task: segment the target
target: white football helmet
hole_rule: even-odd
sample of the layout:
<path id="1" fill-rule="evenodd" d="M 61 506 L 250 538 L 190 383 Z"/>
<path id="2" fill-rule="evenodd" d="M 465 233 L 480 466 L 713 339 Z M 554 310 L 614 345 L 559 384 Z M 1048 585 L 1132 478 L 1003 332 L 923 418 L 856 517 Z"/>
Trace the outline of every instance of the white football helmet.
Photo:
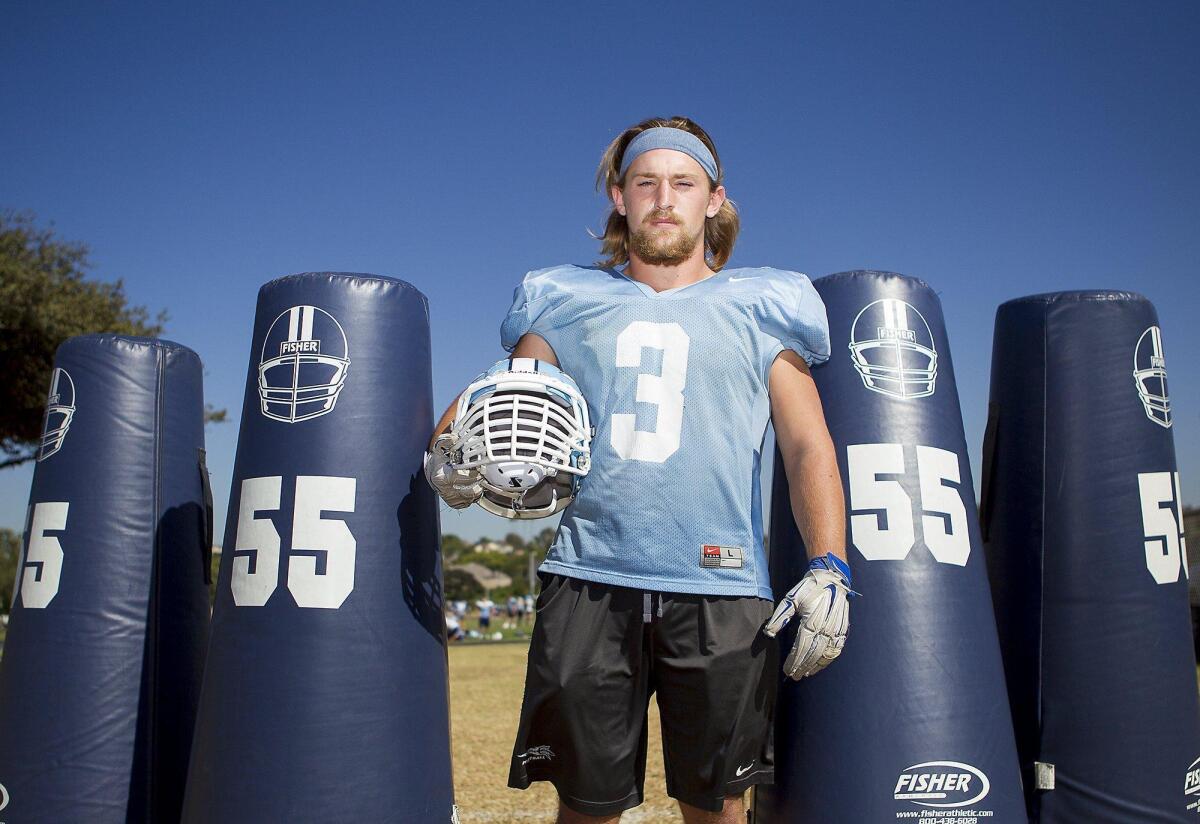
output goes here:
<path id="1" fill-rule="evenodd" d="M 1163 427 L 1170 428 L 1172 424 L 1172 418 L 1167 386 L 1167 376 L 1160 328 L 1155 324 L 1146 329 L 1141 335 L 1135 348 L 1134 367 L 1133 375 L 1138 394 L 1146 414 L 1149 419 Z"/>
<path id="2" fill-rule="evenodd" d="M 39 462 L 57 453 L 62 446 L 75 412 L 75 389 L 72 378 L 64 369 L 54 368 L 48 394 L 42 434 L 36 459 Z"/>
<path id="3" fill-rule="evenodd" d="M 853 322 L 849 347 L 854 367 L 869 390 L 901 399 L 911 399 L 931 396 L 935 391 L 937 371 L 937 354 L 931 331 L 923 316 L 913 306 L 899 299 L 886 298 L 872 302 L 860 311 Z"/>
<path id="4" fill-rule="evenodd" d="M 577 492 L 579 483 L 590 467 L 591 428 L 587 406 L 574 380 L 550 363 L 529 358 L 512 358 L 500 361 L 472 382 L 460 397 L 451 429 L 455 445 L 454 464 L 457 470 L 478 470 L 484 493 L 478 504 L 491 513 L 510 518 L 527 519 L 546 517 L 564 509 Z"/>
<path id="5" fill-rule="evenodd" d="M 332 411 L 344 384 L 350 363 L 346 336 L 340 324 L 328 312 L 311 305 L 293 306 L 279 315 L 270 326 L 264 339 L 258 372 L 258 387 L 262 414 L 269 418 L 287 423 L 294 423 L 324 415 Z"/>

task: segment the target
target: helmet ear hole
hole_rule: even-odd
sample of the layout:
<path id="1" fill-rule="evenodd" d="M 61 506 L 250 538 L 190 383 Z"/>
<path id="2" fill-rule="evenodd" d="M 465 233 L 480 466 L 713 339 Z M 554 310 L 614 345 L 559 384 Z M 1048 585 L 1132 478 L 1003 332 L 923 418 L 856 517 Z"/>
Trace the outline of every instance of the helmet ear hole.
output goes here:
<path id="1" fill-rule="evenodd" d="M 500 361 L 470 384 L 460 398 L 452 429 L 460 446 L 458 465 L 463 469 L 477 468 L 484 494 L 479 503 L 486 510 L 509 518 L 536 518 L 551 515 L 568 505 L 589 465 L 591 432 L 586 403 L 573 379 L 549 363 L 519 358 Z"/>

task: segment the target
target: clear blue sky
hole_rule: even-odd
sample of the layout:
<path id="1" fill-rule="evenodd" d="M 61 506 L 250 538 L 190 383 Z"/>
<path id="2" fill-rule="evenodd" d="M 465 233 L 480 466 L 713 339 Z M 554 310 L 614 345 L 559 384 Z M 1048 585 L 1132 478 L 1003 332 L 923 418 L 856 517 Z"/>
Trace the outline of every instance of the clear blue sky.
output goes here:
<path id="1" fill-rule="evenodd" d="M 97 277 L 123 278 L 132 301 L 170 312 L 167 336 L 197 349 L 207 367 L 206 396 L 235 420 L 207 431 L 219 522 L 224 520 L 257 288 L 276 276 L 306 270 L 364 271 L 407 278 L 430 298 L 438 405 L 499 355 L 498 324 L 526 269 L 596 259 L 586 228 L 600 226 L 606 205 L 591 183 L 600 151 L 622 128 L 648 115 L 684 113 L 704 124 L 717 142 L 745 227 L 731 265 L 773 265 L 819 275 L 857 267 L 889 269 L 926 278 L 943 299 L 975 474 L 986 409 L 992 325 L 997 304 L 1022 294 L 1076 288 L 1126 288 L 1146 294 L 1158 307 L 1164 332 L 1185 501 L 1200 504 L 1200 287 L 1200 6 L 1194 2 L 762 3 L 745 13 L 725 3 L 596 4 L 452 3 L 66 3 L 48 0 L 8 5 L 0 38 L 0 206 L 34 210 L 64 237 L 89 243 Z M 20 529 L 33 468 L 0 471 L 0 525 Z M 443 530 L 469 537 L 507 532 L 511 525 L 474 508 L 471 514 L 443 512 Z"/>

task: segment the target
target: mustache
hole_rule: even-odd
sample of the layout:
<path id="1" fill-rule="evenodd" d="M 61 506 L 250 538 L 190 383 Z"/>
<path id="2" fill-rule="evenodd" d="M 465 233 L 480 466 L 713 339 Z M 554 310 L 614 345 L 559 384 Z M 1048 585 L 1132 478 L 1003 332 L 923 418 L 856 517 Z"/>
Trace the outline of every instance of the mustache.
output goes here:
<path id="1" fill-rule="evenodd" d="M 675 225 L 679 225 L 680 221 L 675 218 L 669 211 L 655 211 L 646 216 L 643 222 L 648 225 L 656 221 L 667 221 Z"/>

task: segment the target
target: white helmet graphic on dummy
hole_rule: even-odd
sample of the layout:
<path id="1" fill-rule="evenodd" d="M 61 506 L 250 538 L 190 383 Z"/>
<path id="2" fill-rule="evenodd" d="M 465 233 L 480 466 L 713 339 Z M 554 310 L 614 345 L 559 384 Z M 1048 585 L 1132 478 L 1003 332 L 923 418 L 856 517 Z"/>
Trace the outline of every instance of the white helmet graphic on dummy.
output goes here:
<path id="1" fill-rule="evenodd" d="M 346 336 L 340 324 L 327 312 L 315 306 L 301 305 L 288 308 L 273 321 L 265 337 L 260 360 L 258 388 L 262 414 L 271 419 L 287 423 L 294 423 L 322 416 L 332 411 L 344 384 L 350 363 Z"/>
<path id="2" fill-rule="evenodd" d="M 62 446 L 75 412 L 75 387 L 70 375 L 63 368 L 54 368 L 48 395 L 42 435 L 36 459 L 39 462 L 57 453 Z"/>
<path id="3" fill-rule="evenodd" d="M 452 506 L 461 507 L 475 501 L 488 512 L 509 518 L 530 519 L 550 516 L 566 507 L 576 494 L 580 481 L 590 468 L 590 443 L 592 435 L 587 406 L 574 380 L 550 363 L 529 358 L 512 358 L 500 361 L 473 381 L 461 395 L 450 431 L 438 438 L 434 448 L 443 455 L 432 455 L 426 465 L 427 477 Z"/>
<path id="4" fill-rule="evenodd" d="M 1134 367 L 1133 375 L 1138 394 L 1146 414 L 1149 419 L 1163 427 L 1170 428 L 1172 424 L 1172 418 L 1167 386 L 1167 376 L 1160 327 L 1151 325 L 1141 335 L 1135 348 Z"/>
<path id="5" fill-rule="evenodd" d="M 899 299 L 886 298 L 872 302 L 860 311 L 853 322 L 849 347 L 852 355 L 852 361 L 866 388 L 872 391 L 901 399 L 926 398 L 934 393 L 937 373 L 937 355 L 931 331 L 923 316 L 911 305 Z"/>

